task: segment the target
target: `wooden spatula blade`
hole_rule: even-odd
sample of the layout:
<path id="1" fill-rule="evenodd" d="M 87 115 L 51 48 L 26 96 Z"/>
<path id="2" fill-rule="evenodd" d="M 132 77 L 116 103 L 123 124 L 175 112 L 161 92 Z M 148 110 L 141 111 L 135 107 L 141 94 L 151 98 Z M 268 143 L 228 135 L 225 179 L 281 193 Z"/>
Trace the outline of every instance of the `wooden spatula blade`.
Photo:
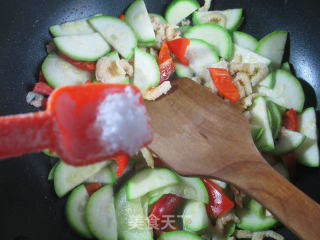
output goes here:
<path id="1" fill-rule="evenodd" d="M 150 147 L 159 157 L 165 161 L 169 159 L 166 163 L 181 174 L 190 175 L 197 173 L 204 175 L 213 175 L 213 171 L 226 167 L 225 159 L 231 165 L 234 163 L 239 163 L 239 158 L 247 160 L 250 156 L 255 148 L 252 140 L 248 121 L 244 116 L 240 114 L 238 109 L 225 103 L 224 100 L 214 94 L 208 89 L 188 79 L 180 79 L 173 82 L 172 90 L 164 97 L 154 102 L 147 102 L 147 107 L 154 133 L 154 140 Z M 236 146 L 238 145 L 244 146 L 239 150 Z M 201 164 L 198 164 L 197 159 L 202 159 Z"/>

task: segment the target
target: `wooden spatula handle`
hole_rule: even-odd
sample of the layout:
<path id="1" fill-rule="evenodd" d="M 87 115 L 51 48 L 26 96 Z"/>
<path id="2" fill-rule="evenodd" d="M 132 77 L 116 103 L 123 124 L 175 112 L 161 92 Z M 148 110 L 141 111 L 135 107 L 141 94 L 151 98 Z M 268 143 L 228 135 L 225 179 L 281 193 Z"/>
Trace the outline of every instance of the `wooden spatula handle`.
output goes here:
<path id="1" fill-rule="evenodd" d="M 53 144 L 52 131 L 53 133 L 53 120 L 48 112 L 40 112 L 38 113 L 21 114 L 3 117 L 0 118 L 0 159 L 21 155 L 27 153 L 40 151 L 46 148 L 50 148 Z"/>
<path id="2" fill-rule="evenodd" d="M 255 161 L 250 159 L 254 161 L 240 162 L 241 166 L 232 165 L 219 171 L 214 173 L 215 177 L 227 178 L 228 180 L 241 189 L 246 189 L 245 192 L 256 199 L 275 215 L 277 218 L 302 239 L 311 240 L 316 240 L 320 239 L 320 205 L 314 201 L 279 174 L 270 166 L 262 161 Z M 262 157 L 256 156 L 257 158 Z"/>

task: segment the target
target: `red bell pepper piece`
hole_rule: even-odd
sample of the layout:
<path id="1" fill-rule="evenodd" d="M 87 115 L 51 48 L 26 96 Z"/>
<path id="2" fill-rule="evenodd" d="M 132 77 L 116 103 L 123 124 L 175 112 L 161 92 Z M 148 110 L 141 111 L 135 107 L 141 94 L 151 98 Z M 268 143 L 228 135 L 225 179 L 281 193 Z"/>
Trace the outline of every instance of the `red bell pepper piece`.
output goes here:
<path id="1" fill-rule="evenodd" d="M 82 70 L 84 70 L 90 72 L 94 71 L 96 68 L 96 62 L 81 61 L 75 60 L 69 57 L 62 53 L 63 52 L 58 51 L 57 54 L 64 59 L 76 67 Z"/>
<path id="2" fill-rule="evenodd" d="M 125 18 L 124 14 L 121 14 L 119 17 L 120 20 L 124 20 Z"/>
<path id="3" fill-rule="evenodd" d="M 41 81 L 36 83 L 33 89 L 33 92 L 35 92 L 39 93 L 43 95 L 48 95 L 48 96 L 52 93 L 53 89 L 53 88 L 46 83 L 47 82 Z"/>
<path id="4" fill-rule="evenodd" d="M 292 181 L 295 177 L 296 171 L 296 157 L 294 153 L 295 152 L 289 152 L 289 153 L 282 155 L 281 158 L 285 166 L 288 170 L 289 172 L 290 178 Z"/>
<path id="5" fill-rule="evenodd" d="M 188 60 L 185 56 L 185 53 L 187 48 L 190 43 L 190 40 L 186 38 L 181 38 L 177 39 L 170 41 L 167 42 L 168 47 L 171 53 L 176 56 L 177 60 L 181 63 L 185 65 L 188 65 Z"/>
<path id="6" fill-rule="evenodd" d="M 102 184 L 100 183 L 93 183 L 85 185 L 85 187 L 89 195 L 90 196 L 95 192 L 101 188 Z"/>
<path id="7" fill-rule="evenodd" d="M 46 110 L 47 106 L 48 98 L 44 97 L 41 103 L 41 108 L 43 111 Z"/>
<path id="8" fill-rule="evenodd" d="M 160 49 L 159 55 L 157 61 L 159 66 L 160 72 L 160 83 L 169 79 L 169 78 L 174 71 L 175 69 L 172 58 L 171 59 L 170 53 L 167 42 L 165 41 L 164 40 Z"/>
<path id="9" fill-rule="evenodd" d="M 238 91 L 234 85 L 232 81 L 232 79 L 229 73 L 226 69 L 216 68 L 209 68 L 210 75 L 213 81 L 213 83 L 217 89 L 220 94 L 231 101 L 236 101 L 240 100 L 240 95 Z"/>
<path id="10" fill-rule="evenodd" d="M 284 113 L 282 120 L 282 125 L 286 128 L 293 131 L 297 131 L 298 129 L 298 118 L 296 113 L 294 109 L 291 108 L 291 109 Z"/>
<path id="11" fill-rule="evenodd" d="M 207 211 L 211 216 L 216 217 L 220 216 L 223 213 L 234 207 L 234 203 L 224 194 L 220 187 L 208 179 L 204 178 L 202 178 L 202 180 L 208 192 L 209 198 L 209 202 L 206 206 Z"/>
<path id="12" fill-rule="evenodd" d="M 121 176 L 121 175 L 125 169 L 128 164 L 129 158 L 129 156 L 125 154 L 123 155 L 121 155 L 113 158 L 116 162 L 118 165 L 117 170 L 115 174 L 117 177 Z"/>
<path id="13" fill-rule="evenodd" d="M 168 226 L 169 225 L 166 221 L 167 218 L 168 220 L 168 216 L 171 216 L 177 208 L 179 204 L 181 199 L 179 196 L 172 194 L 164 194 L 154 205 L 151 213 L 149 216 L 149 223 L 152 228 L 157 229 L 158 229 L 164 226 Z"/>

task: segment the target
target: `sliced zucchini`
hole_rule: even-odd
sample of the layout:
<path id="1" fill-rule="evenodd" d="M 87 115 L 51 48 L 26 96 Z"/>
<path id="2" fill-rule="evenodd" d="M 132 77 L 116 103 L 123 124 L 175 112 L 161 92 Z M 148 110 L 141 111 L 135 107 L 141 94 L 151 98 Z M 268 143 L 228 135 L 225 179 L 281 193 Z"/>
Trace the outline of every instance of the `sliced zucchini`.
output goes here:
<path id="1" fill-rule="evenodd" d="M 272 71 L 270 71 L 268 75 L 263 80 L 258 83 L 258 86 L 263 86 L 270 89 L 273 89 L 275 84 L 275 73 Z"/>
<path id="2" fill-rule="evenodd" d="M 248 203 L 248 206 L 247 206 L 251 212 L 252 211 L 257 217 L 261 218 L 259 217 L 265 217 L 265 208 L 258 202 L 254 199 L 250 199 Z"/>
<path id="3" fill-rule="evenodd" d="M 192 78 L 193 76 L 193 72 L 190 67 L 180 63 L 178 61 L 174 60 L 173 61 L 175 67 L 175 71 L 178 77 L 181 78 L 187 77 L 188 78 Z"/>
<path id="4" fill-rule="evenodd" d="M 299 121 L 298 122 L 298 131 L 306 136 L 305 140 L 300 147 L 295 150 L 295 153 L 298 161 L 302 164 L 311 167 L 319 167 L 319 158 L 318 137 L 318 133 L 316 121 L 316 116 L 315 109 L 312 107 L 308 107 L 310 108 L 305 109 L 302 114 L 298 116 Z"/>
<path id="5" fill-rule="evenodd" d="M 146 89 L 148 88 L 155 87 L 159 84 L 160 80 L 160 71 L 157 62 L 153 56 L 145 51 L 138 48 L 135 49 L 134 64 L 134 78 L 133 82 L 141 91 L 142 92 Z"/>
<path id="6" fill-rule="evenodd" d="M 88 61 L 97 61 L 98 59 L 106 54 L 110 51 L 110 47 L 107 42 L 103 39 L 99 33 L 93 33 L 89 34 L 83 35 L 63 36 L 57 37 L 53 39 L 53 40 L 57 47 L 59 51 L 60 51 L 69 57 L 75 60 Z"/>
<path id="7" fill-rule="evenodd" d="M 257 148 L 262 151 L 269 151 L 274 149 L 274 143 L 272 134 L 271 127 L 268 120 L 267 105 L 266 101 L 263 97 L 259 97 L 254 100 L 254 101 L 250 110 L 251 115 L 252 119 L 251 124 L 262 127 L 264 131 L 261 137 L 256 143 Z"/>
<path id="8" fill-rule="evenodd" d="M 251 134 L 254 142 L 257 142 L 261 137 L 264 131 L 264 129 L 262 127 L 254 125 L 251 124 Z"/>
<path id="9" fill-rule="evenodd" d="M 291 68 L 289 62 L 286 62 L 282 64 L 281 69 L 285 70 L 290 73 L 292 73 L 291 70 Z"/>
<path id="10" fill-rule="evenodd" d="M 261 231 L 266 230 L 272 227 L 277 223 L 277 219 L 276 219 L 272 217 L 261 216 L 257 216 L 254 212 L 246 208 L 242 208 L 237 210 L 237 216 L 239 217 L 240 221 L 241 222 L 236 225 L 241 229 L 252 231 Z"/>
<path id="11" fill-rule="evenodd" d="M 156 190 L 152 191 L 147 194 L 148 198 L 153 200 L 160 197 L 164 194 L 168 194 L 169 193 L 174 194 L 183 198 L 186 199 L 199 201 L 204 203 L 208 203 L 209 200 L 208 193 L 203 183 L 200 178 L 192 177 L 185 177 L 179 176 L 180 180 L 180 184 L 172 184 L 168 186 L 160 188 Z"/>
<path id="12" fill-rule="evenodd" d="M 117 222 L 115 209 L 114 202 L 113 190 L 112 185 L 106 185 L 91 195 L 88 201 L 85 213 L 86 220 L 89 228 L 92 233 L 97 239 L 102 240 L 118 240 L 117 229 Z"/>
<path id="13" fill-rule="evenodd" d="M 61 161 L 60 161 L 57 166 L 54 173 L 54 186 L 56 194 L 61 198 L 62 197 L 71 190 L 75 187 L 82 183 L 90 177 L 98 172 L 103 168 L 110 164 L 110 161 L 106 161 L 93 164 L 86 166 L 76 167 L 69 165 Z"/>
<path id="14" fill-rule="evenodd" d="M 228 222 L 224 227 L 223 232 L 217 227 L 217 225 L 214 227 L 211 236 L 211 240 L 226 240 L 230 238 L 232 236 L 236 229 L 236 223 L 232 222 Z"/>
<path id="15" fill-rule="evenodd" d="M 127 192 L 127 196 L 128 200 L 136 199 L 152 191 L 171 184 L 176 184 L 180 182 L 179 177 L 172 171 L 168 169 L 164 168 L 158 168 L 150 169 L 152 168 L 147 168 L 138 172 L 129 180 L 126 188 Z"/>
<path id="16" fill-rule="evenodd" d="M 275 84 L 273 89 L 266 88 L 265 86 L 258 87 L 257 91 L 262 94 L 275 103 L 288 109 L 293 108 L 296 112 L 301 112 L 303 108 L 305 100 L 304 92 L 300 82 L 291 74 L 284 70 L 279 69 L 275 71 Z"/>
<path id="17" fill-rule="evenodd" d="M 42 71 L 47 82 L 54 88 L 69 85 L 74 85 L 84 83 L 92 77 L 91 73 L 79 69 L 74 66 L 59 56 L 55 53 L 50 53 L 45 59 L 42 65 Z"/>
<path id="18" fill-rule="evenodd" d="M 125 21 L 129 23 L 131 25 L 135 32 L 137 36 L 139 42 L 152 42 L 156 40 L 154 31 L 147 10 L 146 6 L 143 0 L 135 0 L 129 7 L 126 11 L 125 14 Z"/>
<path id="19" fill-rule="evenodd" d="M 212 64 L 219 62 L 219 56 L 217 52 L 213 46 L 202 40 L 198 39 L 190 39 L 190 43 L 187 48 L 185 53 L 185 57 L 187 58 L 189 63 L 188 67 L 197 75 L 202 77 L 206 74 L 208 74 L 208 68 L 212 66 Z"/>
<path id="20" fill-rule="evenodd" d="M 233 42 L 239 46 L 247 49 L 254 52 L 257 46 L 258 42 L 258 41 L 256 38 L 249 34 L 244 32 L 236 31 L 234 32 L 233 33 Z"/>
<path id="21" fill-rule="evenodd" d="M 162 233 L 158 239 L 159 240 L 201 240 L 203 239 L 194 233 L 189 232 L 180 230 L 178 231 L 174 231 Z"/>
<path id="22" fill-rule="evenodd" d="M 152 47 L 157 45 L 157 41 L 154 41 L 150 42 L 138 42 L 138 47 Z"/>
<path id="23" fill-rule="evenodd" d="M 88 178 L 85 182 L 88 183 L 95 183 L 108 184 L 112 184 L 116 181 L 115 176 L 111 168 L 112 167 L 106 166 L 108 167 L 103 168 L 98 172 L 92 176 Z"/>
<path id="24" fill-rule="evenodd" d="M 294 151 L 296 149 L 305 141 L 306 136 L 298 132 L 289 130 L 285 128 L 282 128 L 280 133 L 279 138 L 275 143 L 275 149 L 270 152 L 271 153 L 277 155 L 279 155 Z"/>
<path id="25" fill-rule="evenodd" d="M 220 56 L 226 59 L 230 59 L 232 52 L 232 39 L 228 31 L 222 27 L 216 24 L 208 23 L 204 24 L 200 24 L 192 27 L 184 34 L 184 37 L 191 39 L 191 38 L 198 39 L 205 41 L 214 46 L 217 50 Z"/>
<path id="26" fill-rule="evenodd" d="M 194 232 L 200 231 L 208 227 L 209 225 L 209 219 L 207 213 L 205 204 L 202 202 L 189 200 L 186 204 L 183 211 L 183 224 L 185 229 Z"/>
<path id="27" fill-rule="evenodd" d="M 91 233 L 86 220 L 85 215 L 85 208 L 86 208 L 89 197 L 89 195 L 84 185 L 80 185 L 72 191 L 66 203 L 65 214 L 66 212 L 66 217 L 67 221 L 72 228 L 78 233 L 82 236 L 86 238 L 93 238 L 93 235 Z"/>
<path id="28" fill-rule="evenodd" d="M 227 9 L 229 10 L 217 11 L 201 11 L 194 12 L 192 18 L 194 26 L 199 24 L 206 23 L 218 23 L 217 14 L 222 14 L 225 18 L 226 19 L 224 27 L 228 30 L 231 31 L 235 31 L 241 24 L 243 20 L 242 15 L 244 10 L 240 9 Z M 210 14 L 211 15 L 213 16 L 211 18 Z"/>
<path id="29" fill-rule="evenodd" d="M 73 35 L 90 34 L 95 32 L 93 28 L 88 24 L 87 19 L 87 18 L 83 19 L 82 19 L 64 23 L 63 24 L 51 26 L 49 29 L 50 33 L 55 37 L 62 36 Z M 94 16 L 100 16 L 103 14 L 98 14 Z"/>
<path id="30" fill-rule="evenodd" d="M 261 63 L 266 65 L 269 66 L 271 62 L 271 60 L 259 55 L 258 54 L 247 49 L 234 44 L 233 50 L 232 59 L 237 55 L 241 57 L 241 62 L 244 63 L 251 63 L 249 64 L 256 63 Z"/>
<path id="31" fill-rule="evenodd" d="M 282 60 L 285 48 L 285 46 L 287 39 L 288 32 L 286 31 L 282 31 L 278 30 L 271 33 L 270 33 L 264 37 L 259 41 L 255 51 L 259 54 L 271 60 L 273 64 L 276 68 L 280 67 Z"/>
<path id="32" fill-rule="evenodd" d="M 187 17 L 195 11 L 200 8 L 200 7 L 199 3 L 195 0 L 173 0 L 168 6 L 165 12 L 165 18 L 169 24 L 176 25 L 182 21 L 183 19 Z"/>
<path id="33" fill-rule="evenodd" d="M 153 234 L 151 228 L 149 228 L 147 221 L 147 216 L 145 215 L 143 207 L 140 198 L 135 199 L 128 201 L 127 199 L 126 190 L 125 186 L 118 191 L 115 197 L 115 206 L 117 221 L 118 238 L 124 240 L 153 240 Z"/>
<path id="34" fill-rule="evenodd" d="M 48 175 L 48 180 L 53 180 L 54 176 L 54 172 L 56 168 L 58 163 L 55 163 L 51 169 Z"/>
<path id="35" fill-rule="evenodd" d="M 271 101 L 267 101 L 267 108 L 270 113 L 271 117 L 271 127 L 273 138 L 274 139 L 278 138 L 279 133 L 281 128 L 282 122 L 282 117 L 280 112 L 279 109 L 276 104 Z"/>
<path id="36" fill-rule="evenodd" d="M 99 32 L 106 41 L 114 48 L 118 51 L 121 56 L 128 60 L 133 56 L 135 47 L 137 46 L 137 38 L 135 33 L 131 26 L 125 22 L 115 17 L 105 16 L 96 16 L 98 17 L 93 17 L 88 20 L 89 24 L 98 32 Z"/>

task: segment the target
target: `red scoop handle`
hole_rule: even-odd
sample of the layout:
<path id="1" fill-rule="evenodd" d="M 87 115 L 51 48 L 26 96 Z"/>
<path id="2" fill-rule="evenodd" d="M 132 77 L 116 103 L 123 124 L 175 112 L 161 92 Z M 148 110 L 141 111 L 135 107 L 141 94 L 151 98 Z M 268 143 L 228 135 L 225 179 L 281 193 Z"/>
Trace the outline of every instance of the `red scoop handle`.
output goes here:
<path id="1" fill-rule="evenodd" d="M 54 125 L 54 120 L 48 111 L 35 113 L 23 114 L 1 117 L 0 120 L 0 159 L 17 156 L 27 153 L 33 152 L 37 152 L 47 148 L 51 148 L 54 144 L 55 137 L 53 133 Z"/>

